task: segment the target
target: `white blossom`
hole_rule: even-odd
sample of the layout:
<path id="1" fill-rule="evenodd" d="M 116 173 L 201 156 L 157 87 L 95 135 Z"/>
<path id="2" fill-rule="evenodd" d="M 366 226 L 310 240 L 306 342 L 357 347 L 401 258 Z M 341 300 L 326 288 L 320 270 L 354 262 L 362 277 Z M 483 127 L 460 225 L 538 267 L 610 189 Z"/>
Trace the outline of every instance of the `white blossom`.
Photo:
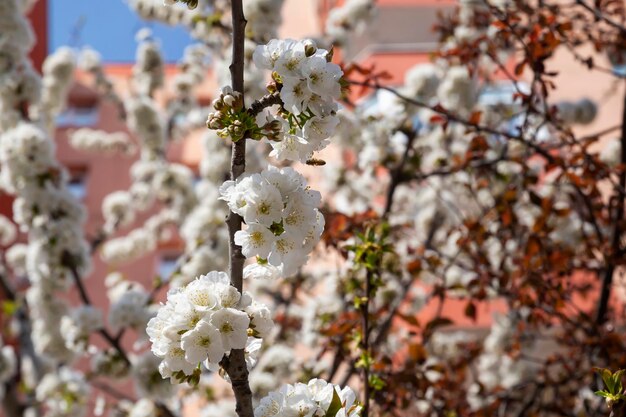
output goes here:
<path id="1" fill-rule="evenodd" d="M 280 114 L 277 119 L 281 122 L 282 126 L 280 139 L 268 141 L 274 149 L 270 155 L 280 160 L 295 160 L 304 162 L 310 159 L 314 153 L 327 146 L 327 140 L 334 132 L 337 122 L 334 117 L 338 107 L 335 101 L 340 98 L 342 70 L 338 65 L 327 61 L 328 51 L 317 47 L 313 41 L 297 41 L 289 40 L 272 40 L 268 44 L 257 46 L 252 57 L 258 69 L 272 70 L 279 75 L 281 84 L 280 95 L 284 107 L 290 114 Z M 256 118 L 259 125 L 276 120 L 273 116 L 263 112 Z"/>
<path id="2" fill-rule="evenodd" d="M 235 213 L 242 215 L 248 226 L 246 230 L 237 232 L 235 236 L 236 242 L 247 257 L 258 256 L 262 263 L 268 262 L 273 266 L 280 269 L 283 276 L 294 275 L 300 267 L 306 263 L 309 253 L 320 239 L 324 223 L 323 217 L 317 208 L 320 202 L 320 194 L 308 188 L 305 179 L 291 168 L 278 169 L 271 166 L 260 173 L 241 177 L 234 181 L 226 181 L 220 189 L 221 197 Z M 254 275 L 273 275 L 270 269 L 259 267 Z M 247 268 L 246 276 L 250 275 L 251 269 Z"/>
<path id="3" fill-rule="evenodd" d="M 271 323 L 268 312 L 262 304 L 254 303 L 248 293 L 241 294 L 231 285 L 227 273 L 214 271 L 197 278 L 186 286 L 169 291 L 166 304 L 161 306 L 156 316 L 149 321 L 147 331 L 150 339 L 152 352 L 162 360 L 159 369 L 163 378 L 172 377 L 173 381 L 179 379 L 178 371 L 189 377 L 202 361 L 208 369 L 215 369 L 221 360 L 232 349 L 243 349 L 250 345 L 248 335 L 252 323 L 248 310 L 252 311 L 252 319 L 256 321 L 265 334 L 269 332 Z M 261 337 L 258 331 L 256 337 Z"/>
<path id="4" fill-rule="evenodd" d="M 361 406 L 356 401 L 356 394 L 348 387 L 341 389 L 337 386 L 320 379 L 312 379 L 308 384 L 298 383 L 294 385 L 284 385 L 277 391 L 270 392 L 266 397 L 262 398 L 260 403 L 254 410 L 254 417 L 291 416 L 312 416 L 325 415 L 336 396 L 341 403 L 337 416 L 356 417 L 360 415 Z"/>

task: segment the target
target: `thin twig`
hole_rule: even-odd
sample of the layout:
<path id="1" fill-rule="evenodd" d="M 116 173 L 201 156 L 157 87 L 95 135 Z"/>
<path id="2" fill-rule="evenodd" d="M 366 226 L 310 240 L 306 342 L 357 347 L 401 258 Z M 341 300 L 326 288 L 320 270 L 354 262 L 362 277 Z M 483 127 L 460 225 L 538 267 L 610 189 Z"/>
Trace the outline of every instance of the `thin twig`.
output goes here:
<path id="1" fill-rule="evenodd" d="M 253 102 L 247 112 L 252 116 L 256 116 L 264 109 L 273 105 L 281 104 L 282 101 L 278 92 L 273 93 L 264 96 L 260 99 Z"/>
<path id="2" fill-rule="evenodd" d="M 362 417 L 369 417 L 370 401 L 370 386 L 369 382 L 370 354 L 371 356 L 369 341 L 370 336 L 369 313 L 370 300 L 372 293 L 372 286 L 373 274 L 372 270 L 368 269 L 365 278 L 365 298 L 360 307 L 362 323 L 362 337 L 361 344 L 362 352 L 368 357 L 362 367 L 362 381 L 364 390 L 363 397 L 363 402 Z"/>
<path id="3" fill-rule="evenodd" d="M 392 208 L 394 195 L 397 188 L 403 180 L 404 169 L 409 157 L 415 139 L 418 133 L 414 131 L 413 132 L 409 132 L 409 134 L 402 158 L 396 167 L 391 172 L 391 181 L 387 191 L 387 195 L 384 210 L 381 218 L 387 218 Z"/>
<path id="4" fill-rule="evenodd" d="M 618 189 L 615 189 L 613 198 L 614 208 L 611 214 L 611 219 L 613 226 L 613 230 L 611 242 L 611 251 L 607 259 L 606 271 L 602 280 L 602 286 L 596 314 L 595 322 L 599 325 L 605 322 L 606 318 L 615 268 L 616 258 L 620 251 L 620 242 L 622 231 L 621 225 L 624 219 L 624 197 Z M 621 137 L 621 162 L 622 168 L 626 163 L 626 91 L 624 95 Z M 623 190 L 626 186 L 626 170 L 621 169 L 619 173 L 619 187 Z"/>
<path id="5" fill-rule="evenodd" d="M 81 300 L 84 304 L 89 306 L 93 305 L 75 265 L 73 264 L 71 255 L 67 251 L 63 255 L 63 263 L 66 268 L 68 268 L 73 279 Z M 98 332 L 110 345 L 112 347 L 116 349 L 123 361 L 127 364 L 131 364 L 131 363 L 126 353 L 118 340 L 114 337 L 104 328 L 101 328 Z"/>
<path id="6" fill-rule="evenodd" d="M 608 17 L 600 10 L 594 7 L 592 7 L 583 0 L 576 0 L 576 4 L 581 6 L 593 14 L 597 21 L 598 20 L 603 21 L 620 31 L 624 35 L 626 35 L 626 27 L 613 20 Z"/>
<path id="7" fill-rule="evenodd" d="M 549 153 L 548 151 L 537 144 L 530 141 L 520 135 L 515 135 L 508 132 L 481 125 L 479 123 L 465 119 L 448 111 L 440 106 L 431 106 L 418 100 L 406 96 L 394 89 L 374 82 L 364 82 L 348 80 L 349 84 L 362 86 L 380 90 L 384 90 L 389 92 L 406 102 L 416 106 L 416 107 L 428 109 L 444 117 L 449 121 L 457 122 L 469 128 L 480 131 L 507 138 L 523 144 L 529 147 L 542 156 L 550 163 L 555 163 L 558 159 Z"/>
<path id="8" fill-rule="evenodd" d="M 4 293 L 5 297 L 10 300 L 14 300 L 16 299 L 15 292 L 8 281 L 8 280 L 5 274 L 1 273 L 0 274 L 0 287 Z"/>

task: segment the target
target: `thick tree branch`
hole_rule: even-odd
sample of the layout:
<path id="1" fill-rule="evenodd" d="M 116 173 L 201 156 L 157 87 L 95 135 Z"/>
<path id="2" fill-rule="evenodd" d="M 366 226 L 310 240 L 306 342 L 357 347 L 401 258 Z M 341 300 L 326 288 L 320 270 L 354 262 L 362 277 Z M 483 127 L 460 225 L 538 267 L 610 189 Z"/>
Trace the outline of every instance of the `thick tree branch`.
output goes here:
<path id="1" fill-rule="evenodd" d="M 222 364 L 230 378 L 236 401 L 236 412 L 239 417 L 253 417 L 252 395 L 249 385 L 247 368 L 244 350 L 232 350 L 229 356 L 223 360 Z M 244 89 L 244 49 L 246 20 L 243 11 L 242 0 L 231 0 L 233 37 L 232 48 L 232 61 L 230 67 L 232 86 L 233 90 L 243 95 Z M 234 243 L 234 234 L 242 228 L 242 218 L 237 214 L 230 212 L 227 219 L 230 240 L 229 249 L 230 260 L 229 269 L 231 284 L 241 292 L 243 287 L 243 268 L 245 260 L 240 247 Z M 231 173 L 231 180 L 235 180 L 245 172 L 246 137 L 232 144 Z"/>

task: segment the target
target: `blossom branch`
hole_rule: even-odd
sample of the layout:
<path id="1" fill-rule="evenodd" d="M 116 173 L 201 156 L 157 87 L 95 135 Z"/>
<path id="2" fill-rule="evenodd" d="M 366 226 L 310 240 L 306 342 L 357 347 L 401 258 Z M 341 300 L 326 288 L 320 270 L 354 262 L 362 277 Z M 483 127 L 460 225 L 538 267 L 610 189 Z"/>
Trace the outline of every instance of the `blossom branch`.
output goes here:
<path id="1" fill-rule="evenodd" d="M 243 349 L 233 349 L 228 357 L 223 360 L 222 364 L 230 378 L 236 401 L 236 411 L 239 417 L 253 417 L 252 394 L 248 380 L 248 372 Z M 233 91 L 241 93 L 243 102 L 244 82 L 244 49 L 246 21 L 243 11 L 242 0 L 231 0 L 233 37 L 232 48 L 232 60 L 230 68 Z M 230 241 L 229 248 L 229 272 L 231 283 L 241 294 L 243 286 L 243 268 L 245 260 L 240 247 L 235 242 L 235 233 L 241 229 L 242 223 L 242 217 L 230 211 L 227 220 Z M 235 180 L 245 172 L 246 137 L 233 142 L 230 174 L 231 180 Z"/>

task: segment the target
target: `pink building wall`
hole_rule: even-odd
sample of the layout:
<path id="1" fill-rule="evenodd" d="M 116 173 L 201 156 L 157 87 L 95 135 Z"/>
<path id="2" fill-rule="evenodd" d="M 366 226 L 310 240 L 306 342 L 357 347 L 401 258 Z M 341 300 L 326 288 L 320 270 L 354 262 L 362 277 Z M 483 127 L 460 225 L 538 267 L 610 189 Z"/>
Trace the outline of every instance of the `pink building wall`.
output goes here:
<path id="1" fill-rule="evenodd" d="M 76 127 L 65 127 L 58 130 L 56 136 L 58 158 L 65 166 L 86 172 L 86 194 L 84 202 L 88 212 L 88 221 L 85 227 L 87 235 L 93 237 L 104 222 L 100 208 L 103 198 L 110 192 L 127 188 L 130 184 L 129 169 L 135 159 L 116 156 L 107 157 L 74 150 L 67 144 L 67 132 Z M 565 52 L 557 55 L 550 65 L 560 73 L 556 81 L 559 87 L 553 94 L 553 100 L 566 99 L 576 100 L 583 97 L 589 97 L 600 104 L 600 112 L 595 122 L 587 126 L 575 128 L 577 133 L 586 134 L 621 123 L 622 99 L 624 92 L 624 83 L 616 85 L 611 77 L 605 74 L 590 72 Z M 287 0 L 285 7 L 285 25 L 281 31 L 281 36 L 298 38 L 318 34 L 329 5 L 340 3 L 329 0 Z M 399 52 L 388 51 L 360 55 L 361 63 L 376 63 L 378 70 L 385 70 L 392 75 L 391 84 L 402 83 L 404 72 L 415 64 L 427 61 L 428 57 L 425 51 Z M 149 287 L 157 269 L 160 256 L 183 249 L 179 241 L 174 241 L 159 250 L 129 264 L 117 268 L 131 279 L 139 281 Z M 105 295 L 104 276 L 112 270 L 95 255 L 93 272 L 86 280 L 88 291 L 97 306 L 105 307 L 108 303 Z M 46 0 L 40 0 L 31 16 L 39 40 L 31 57 L 38 68 L 46 54 Z M 93 127 L 111 132 L 128 131 L 114 106 L 95 97 L 98 110 L 98 120 Z M 173 146 L 169 152 L 175 161 L 197 168 L 201 154 L 197 136 Z M 454 0 L 378 0 L 379 7 L 450 7 Z M 130 67 L 126 65 L 107 66 L 107 73 L 114 78 L 122 95 L 128 83 Z M 86 86 L 88 79 L 79 73 L 78 81 L 84 86 L 77 86 L 70 95 L 69 104 L 84 99 L 84 95 L 92 94 Z M 217 86 L 212 82 L 207 82 L 198 93 L 207 101 Z M 449 306 L 449 315 L 463 317 L 464 305 L 452 302 Z M 11 199 L 0 195 L 0 212 L 9 214 Z M 480 324 L 487 325 L 492 310 L 485 306 Z M 123 339 L 127 346 L 135 338 L 130 336 Z M 170 66 L 167 74 L 171 74 L 176 70 Z M 120 231 L 124 234 L 130 227 Z M 621 289 L 624 283 L 618 283 Z M 431 314 L 427 308 L 425 314 Z"/>
<path id="2" fill-rule="evenodd" d="M 561 99 L 576 100 L 586 96 L 600 104 L 600 112 L 595 122 L 587 126 L 576 127 L 576 133 L 586 134 L 619 124 L 624 90 L 623 82 L 617 86 L 611 76 L 597 72 L 591 72 L 578 63 L 566 52 L 561 52 L 549 64 L 560 73 L 556 80 L 558 87 L 551 96 L 555 102 Z M 86 195 L 84 201 L 88 211 L 87 236 L 94 236 L 104 222 L 100 209 L 103 198 L 110 192 L 126 188 L 130 185 L 129 172 L 133 159 L 118 156 L 106 157 L 72 149 L 67 142 L 67 133 L 73 127 L 63 127 L 57 133 L 58 157 L 68 168 L 86 172 Z M 323 26 L 324 19 L 330 7 L 341 4 L 343 0 L 287 0 L 284 9 L 284 25 L 281 29 L 281 36 L 297 38 L 318 35 Z M 386 50 L 383 46 L 369 54 L 367 49 L 358 54 L 361 64 L 367 65 L 375 63 L 378 71 L 387 71 L 392 77 L 388 83 L 397 84 L 402 83 L 404 72 L 414 65 L 429 60 L 425 50 Z M 157 251 L 129 264 L 115 268 L 148 286 L 157 272 L 160 257 L 182 250 L 182 242 L 174 240 Z M 417 15 L 430 16 L 419 24 L 430 26 L 434 23 L 432 9 L 452 7 L 456 0 L 380 0 L 377 5 L 383 13 L 385 8 L 416 8 Z M 40 0 L 30 15 L 39 40 L 32 55 L 35 65 L 39 67 L 46 52 L 46 0 Z M 168 151 L 172 159 L 196 169 L 201 155 L 198 135 L 176 144 Z M 111 131 L 127 131 L 123 122 L 118 118 L 117 110 L 110 104 L 96 98 L 98 111 L 98 121 L 91 127 Z M 88 279 L 88 290 L 99 305 L 106 305 L 103 277 L 112 270 L 95 255 L 94 260 L 94 271 Z M 122 95 L 127 89 L 130 65 L 108 65 L 107 72 Z M 199 89 L 199 97 L 207 102 L 217 87 L 210 77 L 208 82 Z M 81 95 L 90 94 L 88 88 L 82 86 L 74 89 L 69 99 L 70 106 L 73 101 L 84 99 Z M 0 196 L 0 210 L 7 212 L 10 208 L 10 199 Z M 88 79 L 79 74 L 78 81 L 88 85 Z M 407 44 L 419 43 L 422 39 L 406 39 Z M 166 70 L 169 75 L 175 73 L 175 68 L 171 66 Z"/>

